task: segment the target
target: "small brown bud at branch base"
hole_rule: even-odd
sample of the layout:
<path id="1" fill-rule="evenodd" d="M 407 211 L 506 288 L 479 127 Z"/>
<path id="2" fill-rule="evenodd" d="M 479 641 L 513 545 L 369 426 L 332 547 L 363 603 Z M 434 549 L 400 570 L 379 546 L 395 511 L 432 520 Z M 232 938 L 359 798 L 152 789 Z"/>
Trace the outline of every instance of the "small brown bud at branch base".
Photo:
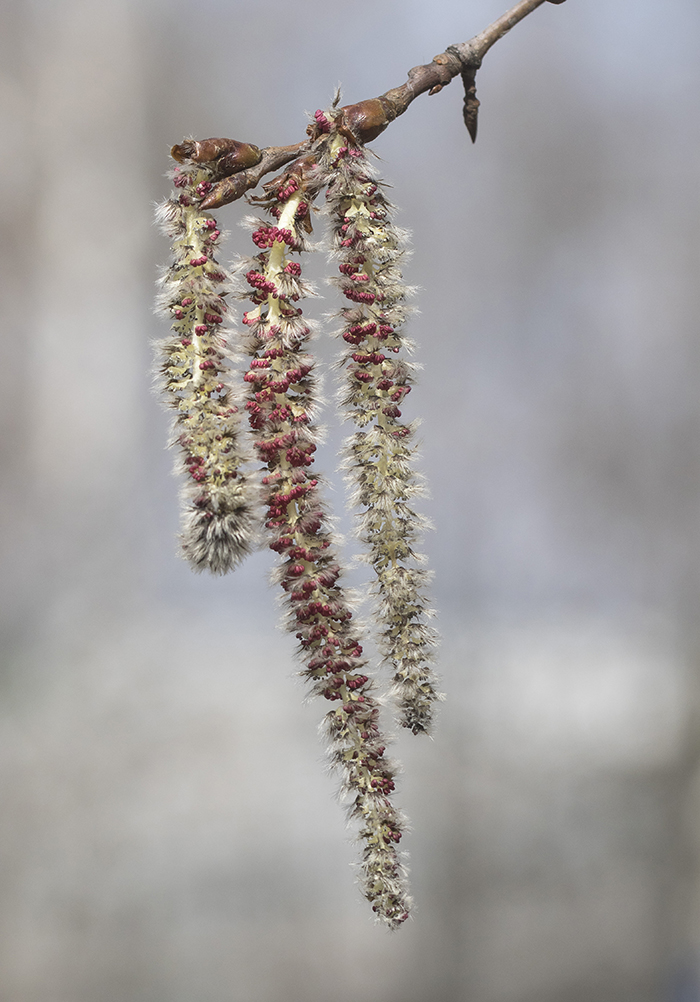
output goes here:
<path id="1" fill-rule="evenodd" d="M 396 112 L 388 101 L 378 98 L 373 98 L 342 108 L 343 124 L 363 144 L 371 141 L 379 136 L 396 116 Z"/>
<path id="2" fill-rule="evenodd" d="M 243 195 L 248 190 L 249 184 L 248 179 L 244 176 L 239 174 L 233 176 L 227 177 L 220 181 L 201 203 L 200 208 L 206 210 L 214 209 L 235 200 Z"/>
<path id="3" fill-rule="evenodd" d="M 171 150 L 171 156 L 179 162 L 210 163 L 218 161 L 216 165 L 217 171 L 228 174 L 257 165 L 262 158 L 261 150 L 257 146 L 225 138 L 212 138 L 201 141 L 193 140 L 186 140 L 181 144 L 173 146 Z"/>

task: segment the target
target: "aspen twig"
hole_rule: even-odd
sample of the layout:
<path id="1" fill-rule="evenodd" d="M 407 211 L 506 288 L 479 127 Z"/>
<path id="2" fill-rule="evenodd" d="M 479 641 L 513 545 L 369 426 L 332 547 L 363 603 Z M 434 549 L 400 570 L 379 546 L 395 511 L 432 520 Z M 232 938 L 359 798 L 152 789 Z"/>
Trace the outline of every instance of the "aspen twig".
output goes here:
<path id="1" fill-rule="evenodd" d="M 405 83 L 386 92 L 378 98 L 373 98 L 342 108 L 348 129 L 361 144 L 373 141 L 393 120 L 404 113 L 415 98 L 424 92 L 434 95 L 448 85 L 455 76 L 461 75 L 465 90 L 463 117 L 472 140 L 476 140 L 479 102 L 476 96 L 475 77 L 488 50 L 516 24 L 545 2 L 560 4 L 566 0 L 521 0 L 516 5 L 469 41 L 449 46 L 429 63 L 412 68 Z M 310 127 L 309 140 L 285 147 L 269 147 L 262 150 L 260 163 L 243 171 L 236 167 L 219 181 L 201 204 L 202 209 L 211 210 L 234 201 L 256 186 L 264 175 L 281 167 L 309 151 L 320 135 Z"/>

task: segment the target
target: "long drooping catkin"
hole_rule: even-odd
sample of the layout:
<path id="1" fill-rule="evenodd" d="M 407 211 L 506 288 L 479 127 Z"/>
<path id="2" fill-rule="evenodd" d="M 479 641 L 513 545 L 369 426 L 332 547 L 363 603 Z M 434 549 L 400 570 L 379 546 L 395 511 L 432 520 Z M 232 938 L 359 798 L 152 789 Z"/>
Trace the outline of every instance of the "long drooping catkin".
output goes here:
<path id="1" fill-rule="evenodd" d="M 301 226 L 309 211 L 309 196 L 304 192 L 305 169 L 294 167 L 268 187 L 268 208 L 276 224 L 255 221 L 252 237 L 260 253 L 243 265 L 254 308 L 245 313 L 250 360 L 245 380 L 250 392 L 246 405 L 258 455 L 265 465 L 264 502 L 271 548 L 280 554 L 279 581 L 286 594 L 287 622 L 299 641 L 304 676 L 311 682 L 313 692 L 334 704 L 324 720 L 333 763 L 340 776 L 344 792 L 352 799 L 350 814 L 359 821 L 363 845 L 362 888 L 379 919 L 396 928 L 407 918 L 410 905 L 404 868 L 398 848 L 404 820 L 392 802 L 395 768 L 385 756 L 385 742 L 379 730 L 379 709 L 344 589 L 336 549 L 321 500 L 319 476 L 312 471 L 316 446 L 313 416 L 315 401 L 314 362 L 307 349 L 311 328 L 296 303 L 309 291 L 303 282 L 298 257 L 304 246 Z"/>
<path id="2" fill-rule="evenodd" d="M 370 164 L 364 147 L 345 134 L 332 135 L 322 162 L 333 241 L 332 257 L 339 262 L 340 277 L 334 280 L 348 302 L 339 313 L 343 324 L 339 333 L 345 343 L 341 364 L 347 374 L 341 400 L 347 417 L 361 429 L 346 442 L 345 465 L 353 491 L 353 501 L 361 510 L 360 537 L 366 546 L 366 559 L 376 572 L 376 618 L 382 632 L 381 651 L 393 670 L 394 693 L 403 725 L 416 733 L 430 730 L 435 702 L 440 699 L 432 666 L 436 636 L 428 621 L 431 615 L 425 592 L 429 578 L 422 556 L 414 549 L 426 521 L 413 509 L 413 499 L 421 493 L 421 480 L 414 468 L 414 426 L 403 422 L 401 407 L 413 384 L 414 368 L 407 358 L 412 346 L 401 330 L 406 318 L 405 300 L 408 292 L 399 267 L 405 254 L 406 234 L 393 225 L 391 208 Z"/>
<path id="3" fill-rule="evenodd" d="M 164 232 L 172 238 L 172 262 L 162 276 L 157 309 L 173 321 L 171 335 L 158 344 L 159 383 L 165 404 L 175 411 L 171 444 L 177 449 L 176 470 L 186 476 L 182 494 L 184 505 L 181 535 L 182 552 L 195 570 L 224 574 L 248 554 L 255 538 L 256 508 L 250 477 L 243 468 L 253 458 L 241 439 L 241 419 L 230 385 L 230 370 L 225 361 L 226 343 L 226 305 L 224 297 L 230 289 L 230 276 L 214 257 L 221 233 L 212 215 L 200 210 L 200 203 L 211 187 L 209 168 L 197 166 L 173 171 L 175 194 L 157 208 L 157 218 Z"/>

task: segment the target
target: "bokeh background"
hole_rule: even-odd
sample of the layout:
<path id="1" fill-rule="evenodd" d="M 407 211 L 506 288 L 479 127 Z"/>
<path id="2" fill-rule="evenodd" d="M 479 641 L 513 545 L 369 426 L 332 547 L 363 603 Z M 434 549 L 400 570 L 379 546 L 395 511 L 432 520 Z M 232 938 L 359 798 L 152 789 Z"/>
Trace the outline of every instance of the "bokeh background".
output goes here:
<path id="1" fill-rule="evenodd" d="M 412 331 L 424 370 L 406 412 L 422 418 L 423 466 L 433 489 L 424 509 L 438 527 L 429 537 L 446 701 L 433 741 L 398 735 L 393 749 L 406 765 L 398 798 L 414 823 L 408 840 L 417 906 L 414 919 L 395 935 L 374 926 L 352 878 L 354 854 L 315 730 L 325 707 L 305 702 L 268 579 L 274 555 L 262 551 L 223 581 L 194 576 L 176 554 L 177 492 L 166 450 L 167 421 L 151 391 L 151 340 L 164 332 L 152 313 L 153 280 L 169 249 L 152 224 L 152 204 L 167 195 L 167 149 L 186 135 L 227 135 L 264 146 L 301 139 L 308 113 L 328 103 L 338 82 L 348 103 L 401 84 L 408 68 L 475 34 L 504 10 L 499 0 L 294 0 L 3 0 L 0 57 L 3 153 L 2 203 L 1 526 L 3 655 L 0 686 L 0 998 L 14 1002 L 698 1002 L 700 793 L 698 706 L 700 671 L 700 210 L 700 8 L 695 0 L 576 0 L 540 8 L 493 49 L 479 75 L 480 133 L 473 148 L 461 121 L 461 85 L 421 99 L 373 145 L 416 246 L 406 277 L 420 288 Z M 352 530 L 333 451 L 344 435 L 328 408 L 328 447 L 316 462 L 328 474 L 341 531 Z M 222 209 L 230 257 L 247 246 L 238 224 L 246 206 Z M 325 298 L 312 305 L 318 317 L 336 306 L 321 254 L 310 267 Z M 337 349 L 327 337 L 317 348 L 327 369 Z"/>

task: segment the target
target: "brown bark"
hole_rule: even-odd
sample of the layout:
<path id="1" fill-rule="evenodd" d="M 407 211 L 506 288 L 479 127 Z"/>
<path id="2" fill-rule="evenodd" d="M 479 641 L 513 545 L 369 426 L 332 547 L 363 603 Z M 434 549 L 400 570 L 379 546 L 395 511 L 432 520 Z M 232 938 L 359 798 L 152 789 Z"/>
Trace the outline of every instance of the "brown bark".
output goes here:
<path id="1" fill-rule="evenodd" d="M 342 118 L 341 126 L 362 144 L 373 141 L 397 117 L 405 112 L 415 98 L 424 93 L 437 94 L 457 75 L 461 75 L 465 90 L 463 118 L 472 140 L 476 139 L 479 102 L 476 96 L 476 74 L 488 50 L 516 24 L 545 2 L 560 4 L 565 0 L 520 0 L 511 9 L 469 41 L 449 46 L 429 63 L 409 69 L 407 82 L 379 96 L 341 108 Z M 256 186 L 265 174 L 278 169 L 308 150 L 319 134 L 312 125 L 309 130 L 310 140 L 288 147 L 270 147 L 263 150 L 260 162 L 255 166 L 223 178 L 202 203 L 203 209 L 212 209 L 236 200 Z M 180 152 L 185 146 L 173 147 Z"/>

